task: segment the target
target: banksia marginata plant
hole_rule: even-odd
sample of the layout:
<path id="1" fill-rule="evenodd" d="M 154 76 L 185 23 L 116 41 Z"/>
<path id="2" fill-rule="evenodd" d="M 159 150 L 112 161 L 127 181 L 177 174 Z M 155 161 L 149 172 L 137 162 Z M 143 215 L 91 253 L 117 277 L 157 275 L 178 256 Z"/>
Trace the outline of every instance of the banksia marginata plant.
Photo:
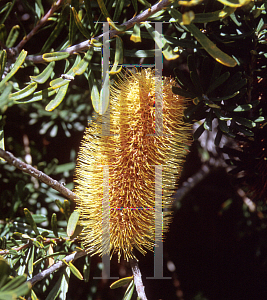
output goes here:
<path id="1" fill-rule="evenodd" d="M 190 139 L 190 126 L 183 123 L 183 111 L 186 104 L 184 98 L 172 93 L 172 87 L 175 83 L 174 79 L 164 78 L 162 89 L 162 114 L 159 119 L 162 125 L 163 134 L 155 134 L 157 117 L 155 101 L 156 85 L 159 81 L 151 69 L 144 69 L 139 72 L 132 73 L 111 86 L 110 109 L 109 117 L 100 116 L 93 121 L 86 130 L 78 157 L 77 165 L 75 173 L 76 182 L 75 193 L 79 197 L 77 201 L 80 214 L 80 223 L 84 228 L 80 236 L 88 253 L 111 254 L 118 253 L 118 260 L 123 255 L 126 260 L 134 257 L 133 250 L 135 248 L 144 254 L 149 250 L 153 251 L 157 238 L 155 234 L 155 202 L 156 166 L 162 166 L 162 177 L 158 176 L 160 183 L 160 196 L 162 196 L 162 204 L 160 225 L 165 233 L 171 218 L 171 213 L 167 210 L 171 208 L 172 202 L 171 196 L 175 190 Z M 108 211 L 104 201 L 105 195 L 105 184 L 103 178 L 108 175 Z M 103 134 L 102 128 L 109 123 L 110 134 Z M 104 224 L 108 220 L 108 232 L 104 232 Z"/>

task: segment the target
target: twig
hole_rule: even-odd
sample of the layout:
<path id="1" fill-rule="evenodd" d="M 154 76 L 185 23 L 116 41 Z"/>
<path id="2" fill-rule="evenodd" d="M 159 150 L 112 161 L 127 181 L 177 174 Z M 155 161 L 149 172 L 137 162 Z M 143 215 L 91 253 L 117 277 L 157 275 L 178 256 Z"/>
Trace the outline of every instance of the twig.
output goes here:
<path id="1" fill-rule="evenodd" d="M 44 25 L 53 14 L 60 6 L 64 0 L 59 0 L 55 3 L 54 3 L 50 9 L 46 14 L 37 24 L 30 32 L 27 36 L 23 38 L 15 48 L 16 53 L 19 53 L 24 46 L 31 37 L 37 33 L 40 28 Z"/>
<path id="2" fill-rule="evenodd" d="M 142 280 L 142 276 L 139 268 L 138 263 L 136 259 L 130 259 L 130 263 L 132 270 L 134 278 L 134 281 L 136 289 L 138 296 L 141 300 L 147 300 L 147 298 L 144 290 L 144 286 Z"/>
<path id="3" fill-rule="evenodd" d="M 16 248 L 12 248 L 11 250 L 19 251 L 28 247 L 31 245 L 31 242 L 28 241 L 27 243 Z M 2 250 L 4 251 L 0 251 L 0 255 L 5 255 L 9 254 L 10 250 Z"/>
<path id="4" fill-rule="evenodd" d="M 88 254 L 87 253 L 86 251 L 78 251 L 80 252 L 75 252 L 69 255 L 64 258 L 64 263 L 62 260 L 54 264 L 49 268 L 39 273 L 32 278 L 27 281 L 28 282 L 30 282 L 32 286 L 43 279 L 59 269 L 64 266 L 66 266 L 66 262 L 65 264 L 66 261 L 67 263 L 75 260 Z"/>
<path id="5" fill-rule="evenodd" d="M 129 20 L 122 24 L 121 25 L 121 26 L 125 26 L 127 30 L 132 27 L 137 23 L 138 23 L 142 22 L 146 20 L 152 15 L 161 10 L 166 8 L 172 1 L 173 0 L 163 0 L 161 1 L 160 1 L 149 9 L 145 10 L 145 11 Z M 59 52 L 66 52 L 70 54 L 70 55 L 79 52 L 86 50 L 88 50 L 92 45 L 90 40 L 85 41 L 61 51 Z M 26 57 L 26 60 L 30 61 L 34 63 L 44 63 L 45 61 L 42 56 L 43 55 L 33 56 L 35 55 L 31 55 Z M 115 37 L 113 36 L 118 35 L 123 33 L 125 32 L 120 32 L 113 29 L 96 37 L 93 38 L 95 39 L 99 39 L 103 37 L 104 36 L 109 34 L 110 38 Z"/>
<path id="6" fill-rule="evenodd" d="M 30 165 L 23 162 L 17 158 L 12 155 L 11 153 L 4 150 L 0 148 L 0 156 L 4 159 L 10 164 L 21 170 L 26 173 L 38 179 L 59 192 L 65 197 L 68 199 L 73 201 L 78 198 L 74 193 L 67 188 L 41 171 L 38 170 Z"/>

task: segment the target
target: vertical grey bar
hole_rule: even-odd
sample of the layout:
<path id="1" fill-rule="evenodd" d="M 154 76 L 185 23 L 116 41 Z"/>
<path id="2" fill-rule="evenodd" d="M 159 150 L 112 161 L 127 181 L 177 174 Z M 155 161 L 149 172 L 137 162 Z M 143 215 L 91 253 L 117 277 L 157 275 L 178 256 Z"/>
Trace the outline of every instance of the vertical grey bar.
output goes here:
<path id="1" fill-rule="evenodd" d="M 103 266 L 102 273 L 102 277 L 98 278 L 99 277 L 94 277 L 94 279 L 118 279 L 118 277 L 111 277 L 110 274 L 110 226 L 109 228 L 110 222 L 110 213 L 109 192 L 109 166 L 103 166 L 103 191 L 102 212 L 102 245 L 103 253 L 102 260 Z"/>
<path id="2" fill-rule="evenodd" d="M 103 22 L 103 46 L 102 67 L 102 93 L 99 95 L 101 96 L 103 101 L 100 101 L 102 107 L 100 108 L 101 112 L 105 110 L 105 103 L 109 102 L 109 64 L 110 52 L 109 31 L 109 23 L 107 22 Z M 109 136 L 110 134 L 110 110 L 108 105 L 108 108 L 105 113 L 102 117 L 102 136 Z"/>
<path id="3" fill-rule="evenodd" d="M 155 133 L 158 137 L 163 135 L 163 125 L 162 106 L 163 101 L 162 88 L 162 80 L 163 60 L 162 49 L 158 47 L 158 46 L 155 42 L 155 73 L 156 77 L 155 84 Z M 155 22 L 155 31 L 157 31 L 161 37 L 162 35 L 162 22 Z"/>

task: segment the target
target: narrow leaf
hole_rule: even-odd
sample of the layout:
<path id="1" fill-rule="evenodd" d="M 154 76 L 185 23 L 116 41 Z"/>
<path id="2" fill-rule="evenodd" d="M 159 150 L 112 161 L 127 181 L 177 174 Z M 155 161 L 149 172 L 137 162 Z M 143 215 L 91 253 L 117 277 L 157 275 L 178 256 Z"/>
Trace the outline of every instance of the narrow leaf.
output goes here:
<path id="1" fill-rule="evenodd" d="M 20 29 L 19 25 L 16 25 L 12 27 L 11 31 L 10 31 L 6 41 L 6 46 L 9 48 L 13 47 L 19 35 Z"/>
<path id="2" fill-rule="evenodd" d="M 218 10 L 213 12 L 207 13 L 203 13 L 195 14 L 195 19 L 194 17 L 193 23 L 205 23 L 217 21 L 224 18 L 228 17 L 231 14 L 235 12 L 236 8 L 235 8 L 227 6 L 222 9 L 223 10 Z"/>
<path id="3" fill-rule="evenodd" d="M 122 278 L 116 281 L 110 285 L 111 290 L 112 289 L 115 289 L 125 285 L 129 283 L 133 280 L 133 276 L 129 277 Z"/>
<path id="4" fill-rule="evenodd" d="M 220 119 L 218 119 L 219 126 L 222 132 L 227 133 L 229 133 L 229 129 L 227 125 L 226 121 L 224 121 Z"/>
<path id="5" fill-rule="evenodd" d="M 109 18 L 107 18 L 107 20 L 112 29 L 113 29 L 120 32 L 124 32 L 127 28 L 127 26 L 123 25 L 117 25 Z"/>
<path id="6" fill-rule="evenodd" d="M 7 55 L 6 50 L 1 50 L 0 55 L 0 77 L 2 80 L 2 76 L 4 71 L 7 58 Z"/>
<path id="7" fill-rule="evenodd" d="M 226 72 L 223 74 L 214 81 L 212 83 L 208 88 L 206 93 L 208 94 L 212 92 L 219 86 L 223 84 L 230 76 L 230 72 Z"/>
<path id="8" fill-rule="evenodd" d="M 27 220 L 32 228 L 36 235 L 40 235 L 39 230 L 38 231 L 37 226 L 30 212 L 27 208 L 24 208 L 24 213 Z"/>
<path id="9" fill-rule="evenodd" d="M 248 119 L 236 116 L 235 118 L 234 116 L 234 120 L 242 125 L 243 125 L 249 128 L 252 128 L 256 126 L 256 125 L 257 124 L 252 121 Z"/>
<path id="10" fill-rule="evenodd" d="M 77 13 L 74 7 L 72 7 L 72 12 L 76 25 L 80 31 L 84 36 L 86 39 L 90 39 L 91 38 L 91 34 L 89 32 L 83 25 L 79 18 Z"/>
<path id="11" fill-rule="evenodd" d="M 105 19 L 110 18 L 110 16 L 105 5 L 103 0 L 97 0 L 99 6 L 103 15 L 104 15 Z"/>
<path id="12" fill-rule="evenodd" d="M 55 65 L 55 61 L 51 61 L 53 62 L 50 62 L 47 66 L 39 75 L 35 76 L 30 76 L 31 80 L 32 80 L 40 84 L 42 84 L 46 82 L 51 75 L 53 71 Z"/>
<path id="13" fill-rule="evenodd" d="M 153 39 L 160 49 L 162 49 L 162 52 L 164 56 L 167 60 L 171 60 L 175 59 L 179 57 L 179 55 L 174 53 L 172 49 L 165 38 L 154 29 L 149 23 L 145 22 L 145 26 L 147 30 Z"/>
<path id="14" fill-rule="evenodd" d="M 42 57 L 45 61 L 49 62 L 62 60 L 68 58 L 70 54 L 67 52 L 54 52 L 50 53 L 46 53 L 42 55 Z"/>
<path id="15" fill-rule="evenodd" d="M 55 213 L 54 212 L 51 218 L 51 225 L 53 232 L 56 237 L 58 237 L 57 221 L 57 217 Z"/>
<path id="16" fill-rule="evenodd" d="M 131 300 L 132 298 L 132 297 L 134 290 L 135 284 L 134 286 L 134 281 L 132 280 L 129 285 L 126 291 L 122 300 Z"/>
<path id="17" fill-rule="evenodd" d="M 94 110 L 98 113 L 99 113 L 100 107 L 100 98 L 99 91 L 98 89 L 96 80 L 92 71 L 90 70 L 89 74 L 88 75 L 88 80 L 89 88 L 91 92 L 91 98 L 92 104 L 94 108 Z"/>
<path id="18" fill-rule="evenodd" d="M 83 277 L 79 270 L 71 263 L 73 262 L 69 262 L 69 266 L 71 271 L 79 280 L 83 280 Z"/>
<path id="19" fill-rule="evenodd" d="M 115 74 L 120 72 L 122 68 L 122 66 L 121 65 L 118 69 L 118 64 L 122 64 L 123 62 L 123 43 L 120 37 L 118 36 L 116 36 L 116 45 L 115 56 L 114 63 L 110 72 L 110 74 Z"/>
<path id="20" fill-rule="evenodd" d="M 9 73 L 6 76 L 0 83 L 0 90 L 6 82 L 10 79 L 12 78 L 12 77 L 18 70 L 23 63 L 27 55 L 27 51 L 23 50 L 22 50 L 13 66 Z"/>
<path id="21" fill-rule="evenodd" d="M 46 99 L 50 97 L 57 92 L 56 91 L 56 90 L 50 87 L 50 88 L 39 91 L 34 93 L 30 96 L 25 99 L 23 100 L 25 101 L 17 101 L 14 103 L 18 104 L 21 104 L 34 102 L 39 101 Z"/>
<path id="22" fill-rule="evenodd" d="M 243 6 L 251 2 L 251 0 L 218 0 L 218 1 L 227 6 L 233 7 L 237 7 L 235 8 Z"/>
<path id="23" fill-rule="evenodd" d="M 10 94 L 9 99 L 15 101 L 20 100 L 30 95 L 35 91 L 37 87 L 37 83 L 35 82 L 33 82 L 31 83 L 23 89 L 17 92 Z"/>
<path id="24" fill-rule="evenodd" d="M 20 275 L 22 276 L 17 276 L 11 280 L 0 289 L 1 293 L 3 291 L 8 291 L 12 289 L 14 289 L 18 287 L 26 281 L 27 277 L 26 275 Z"/>
<path id="25" fill-rule="evenodd" d="M 143 41 L 141 39 L 141 37 L 140 24 L 138 23 L 137 22 L 134 26 L 132 36 L 131 34 L 130 40 L 136 43 L 139 42 Z"/>
<path id="26" fill-rule="evenodd" d="M 197 140 L 202 134 L 205 130 L 204 125 L 205 124 L 201 124 L 196 130 L 197 131 L 195 131 L 193 136 L 194 140 Z"/>
<path id="27" fill-rule="evenodd" d="M 91 1 L 85 1 L 83 2 L 85 7 L 87 17 L 89 21 L 89 28 L 92 33 L 93 35 L 94 33 L 94 21 L 92 12 L 91 3 L 90 5 Z"/>
<path id="28" fill-rule="evenodd" d="M 91 46 L 83 58 L 73 69 L 74 74 L 76 75 L 80 75 L 84 73 L 88 67 L 89 64 L 92 58 L 94 50 Z"/>
<path id="29" fill-rule="evenodd" d="M 46 111 L 51 111 L 55 109 L 63 100 L 66 94 L 68 89 L 69 83 L 65 85 L 61 87 L 60 87 L 54 99 L 50 101 L 46 107 L 45 108 Z"/>
<path id="30" fill-rule="evenodd" d="M 79 211 L 74 211 L 70 216 L 68 221 L 67 228 L 67 234 L 70 238 L 74 233 L 79 219 L 80 214 Z"/>
<path id="31" fill-rule="evenodd" d="M 110 92 L 109 85 L 109 74 L 106 74 L 103 85 L 100 92 L 100 101 L 99 114 L 102 115 L 107 111 L 109 104 L 109 96 Z"/>
<path id="32" fill-rule="evenodd" d="M 50 86 L 54 89 L 57 89 L 65 85 L 69 84 L 70 81 L 66 79 L 61 78 L 57 78 L 55 79 L 50 82 Z"/>

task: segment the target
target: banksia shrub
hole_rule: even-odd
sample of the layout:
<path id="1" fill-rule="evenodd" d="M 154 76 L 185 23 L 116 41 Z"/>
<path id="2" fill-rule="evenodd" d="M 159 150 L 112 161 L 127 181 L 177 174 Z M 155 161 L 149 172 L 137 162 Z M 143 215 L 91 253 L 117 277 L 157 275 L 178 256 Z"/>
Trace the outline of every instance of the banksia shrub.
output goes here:
<path id="1" fill-rule="evenodd" d="M 162 210 L 158 213 L 162 214 L 161 220 L 156 220 L 166 233 L 171 218 L 170 209 L 172 205 L 171 196 L 175 190 L 190 138 L 190 126 L 183 123 L 183 113 L 186 103 L 184 98 L 172 93 L 172 85 L 176 84 L 173 79 L 165 78 L 162 87 L 162 116 L 157 117 L 156 108 L 157 79 L 154 72 L 150 69 L 144 69 L 138 72 L 127 75 L 124 79 L 120 78 L 111 89 L 110 114 L 96 117 L 86 130 L 80 150 L 75 174 L 76 182 L 75 192 L 79 198 L 78 205 L 81 214 L 80 223 L 84 228 L 81 237 L 88 252 L 92 254 L 118 253 L 118 261 L 122 256 L 127 260 L 134 257 L 133 250 L 135 248 L 145 255 L 147 249 L 152 251 L 158 238 L 155 234 L 155 197 L 156 199 L 155 184 L 160 184 L 160 195 L 162 185 Z M 109 210 L 105 216 L 104 189 L 104 176 L 108 176 L 109 188 Z M 108 220 L 109 234 L 103 234 L 105 220 Z M 156 126 L 160 126 L 162 122 L 162 132 L 158 134 Z M 110 126 L 110 133 L 102 130 L 106 125 Z M 156 173 L 155 169 L 159 170 L 158 177 Z"/>

